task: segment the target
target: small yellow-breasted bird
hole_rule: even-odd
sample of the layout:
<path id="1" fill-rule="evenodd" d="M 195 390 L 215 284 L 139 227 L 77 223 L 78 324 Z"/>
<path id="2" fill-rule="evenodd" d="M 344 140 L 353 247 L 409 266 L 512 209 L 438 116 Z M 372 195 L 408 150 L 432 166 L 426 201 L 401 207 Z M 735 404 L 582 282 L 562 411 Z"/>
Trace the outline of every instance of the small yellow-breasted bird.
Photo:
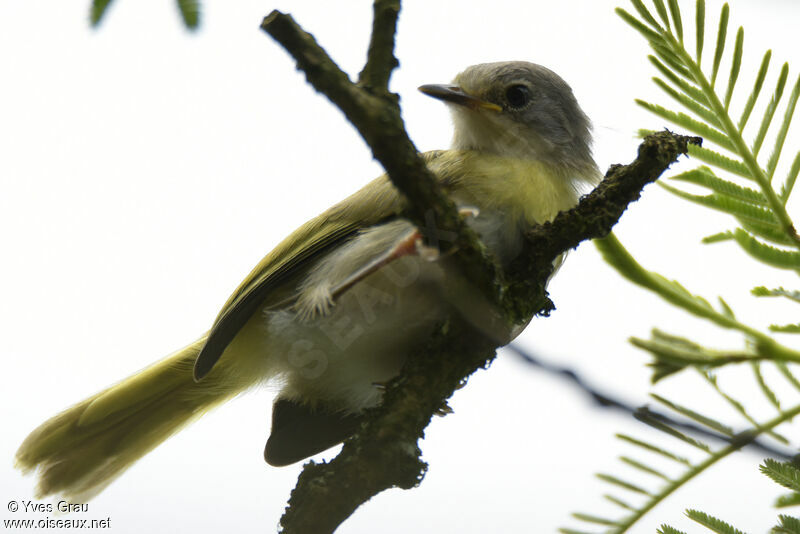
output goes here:
<path id="1" fill-rule="evenodd" d="M 291 464 L 345 440 L 353 431 L 362 411 L 381 402 L 382 384 L 397 374 L 408 353 L 429 337 L 436 325 L 455 313 L 481 328 L 481 300 L 473 295 L 449 257 L 421 244 L 417 228 L 399 216 L 406 202 L 384 175 L 297 229 L 262 260 L 232 294 L 207 334 L 161 361 L 62 412 L 35 429 L 20 446 L 15 459 L 22 470 L 39 470 L 38 495 L 58 494 L 83 502 L 103 489 L 133 463 L 192 420 L 218 404 L 259 383 L 276 380 L 282 387 L 274 404 L 271 433 L 265 449 L 265 460 L 272 465 Z M 501 266 L 515 258 L 525 229 L 552 219 L 558 212 L 576 205 L 582 186 L 596 184 L 601 176 L 591 154 L 590 123 L 567 84 L 551 70 L 525 61 L 474 65 L 457 76 L 452 85 L 423 85 L 419 90 L 450 105 L 455 125 L 452 149 L 424 153 L 426 163 Z M 509 342 L 525 325 L 508 332 L 492 333 Z"/>

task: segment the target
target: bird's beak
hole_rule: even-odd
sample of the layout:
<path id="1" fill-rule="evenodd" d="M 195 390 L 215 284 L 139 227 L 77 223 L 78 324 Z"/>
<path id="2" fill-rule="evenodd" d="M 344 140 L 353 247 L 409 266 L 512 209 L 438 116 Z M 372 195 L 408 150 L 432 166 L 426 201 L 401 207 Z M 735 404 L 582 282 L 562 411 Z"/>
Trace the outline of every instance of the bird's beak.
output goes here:
<path id="1" fill-rule="evenodd" d="M 502 111 L 502 107 L 470 95 L 466 93 L 458 85 L 427 84 L 429 85 L 423 85 L 418 88 L 422 93 L 445 102 L 456 104 L 468 107 L 475 110 L 483 109 L 498 112 Z"/>

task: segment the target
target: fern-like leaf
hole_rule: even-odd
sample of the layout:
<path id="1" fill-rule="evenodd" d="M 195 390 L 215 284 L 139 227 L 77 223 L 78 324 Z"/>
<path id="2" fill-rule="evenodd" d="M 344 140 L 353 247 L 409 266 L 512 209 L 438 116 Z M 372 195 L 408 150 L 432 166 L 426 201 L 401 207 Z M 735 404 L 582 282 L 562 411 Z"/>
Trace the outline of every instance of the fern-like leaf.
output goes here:
<path id="1" fill-rule="evenodd" d="M 770 331 L 783 333 L 800 334 L 800 322 L 795 324 L 777 325 L 774 324 L 769 326 Z"/>
<path id="2" fill-rule="evenodd" d="M 769 205 L 761 192 L 748 188 L 740 186 L 734 183 L 717 177 L 710 168 L 704 166 L 699 168 L 692 170 L 670 177 L 671 180 L 681 181 L 694 184 L 705 187 L 715 192 L 732 198 L 763 207 Z"/>
<path id="3" fill-rule="evenodd" d="M 731 173 L 751 180 L 755 180 L 749 168 L 741 161 L 730 158 L 708 148 L 697 145 L 689 145 L 689 153 L 690 157 L 711 165 Z"/>
<path id="4" fill-rule="evenodd" d="M 710 454 L 711 450 L 709 445 L 697 439 L 691 437 L 678 430 L 666 423 L 646 408 L 640 408 L 633 414 L 637 420 L 641 421 L 655 429 L 665 433 L 705 452 Z"/>
<path id="5" fill-rule="evenodd" d="M 779 517 L 780 524 L 772 529 L 772 533 L 779 534 L 800 534 L 800 519 L 791 516 L 781 515 Z"/>
<path id="6" fill-rule="evenodd" d="M 764 56 L 755 80 L 753 88 L 749 96 L 744 108 L 738 124 L 738 130 L 740 134 L 743 131 L 748 121 L 754 107 L 759 96 L 768 71 L 772 53 L 772 50 L 767 50 Z"/>
<path id="7" fill-rule="evenodd" d="M 800 253 L 776 248 L 766 244 L 760 241 L 747 232 L 741 229 L 736 229 L 733 234 L 734 238 L 743 250 L 755 258 L 768 265 L 783 269 L 800 270 Z"/>
<path id="8" fill-rule="evenodd" d="M 789 382 L 794 388 L 800 391 L 800 381 L 793 375 L 789 369 L 787 363 L 778 361 L 774 363 L 778 369 L 781 373 Z"/>
<path id="9" fill-rule="evenodd" d="M 112 2 L 112 0 L 93 0 L 90 9 L 90 23 L 93 28 L 99 26 Z"/>
<path id="10" fill-rule="evenodd" d="M 608 474 L 600 473 L 596 475 L 598 479 L 634 493 L 650 496 L 651 494 L 645 489 L 637 485 Z"/>
<path id="11" fill-rule="evenodd" d="M 767 164 L 767 174 L 771 180 L 776 170 L 778 160 L 780 156 L 791 124 L 800 94 L 800 76 L 798 76 L 789 99 L 781 126 L 776 137 L 775 146 Z"/>
<path id="12" fill-rule="evenodd" d="M 729 7 L 727 3 L 723 4 L 723 5 L 718 28 L 718 32 L 711 78 L 711 86 L 714 87 L 721 62 L 724 51 L 727 33 L 727 28 L 729 17 Z"/>
<path id="13" fill-rule="evenodd" d="M 690 96 L 680 91 L 677 91 L 668 84 L 658 77 L 653 78 L 654 83 L 668 95 L 691 111 L 700 118 L 715 127 L 720 129 L 721 125 L 714 113 L 709 109 L 695 100 Z"/>
<path id="14" fill-rule="evenodd" d="M 763 225 L 774 227 L 774 232 L 780 232 L 780 225 L 770 210 L 745 201 L 741 201 L 732 196 L 716 194 L 706 195 L 698 195 L 692 194 L 658 181 L 660 186 L 669 191 L 675 195 L 700 205 L 732 215 L 738 219 Z"/>
<path id="15" fill-rule="evenodd" d="M 724 102 L 725 110 L 729 109 L 731 99 L 734 91 L 735 85 L 739 75 L 743 50 L 744 33 L 744 29 L 740 26 L 737 33 L 733 59 L 727 88 Z"/>
<path id="16" fill-rule="evenodd" d="M 800 469 L 791 463 L 787 462 L 780 462 L 776 460 L 767 458 L 759 468 L 761 472 L 777 483 L 795 492 L 800 492 Z"/>
<path id="17" fill-rule="evenodd" d="M 201 13 L 200 5 L 198 0 L 177 0 L 177 6 L 185 26 L 188 30 L 198 30 L 200 23 L 200 11 Z"/>
<path id="18" fill-rule="evenodd" d="M 797 180 L 798 174 L 800 174 L 800 151 L 798 151 L 793 162 L 781 191 L 781 199 L 785 205 L 789 197 Z"/>
<path id="19" fill-rule="evenodd" d="M 783 94 L 789 71 L 788 63 L 783 64 L 773 95 L 767 107 L 760 127 L 753 144 L 752 150 L 755 157 L 757 157 L 761 147 Z"/>
<path id="20" fill-rule="evenodd" d="M 666 475 L 659 471 L 639 461 L 629 457 L 625 456 L 620 456 L 620 461 L 636 469 L 648 474 L 659 478 L 666 481 L 669 481 L 669 479 Z"/>
<path id="21" fill-rule="evenodd" d="M 697 510 L 687 510 L 686 515 L 691 519 L 718 534 L 744 534 L 742 531 L 719 519 Z"/>
<path id="22" fill-rule="evenodd" d="M 796 506 L 800 506 L 800 493 L 795 492 L 780 496 L 775 502 L 774 505 L 777 508 L 783 508 Z"/>
<path id="23" fill-rule="evenodd" d="M 676 35 L 677 35 L 680 42 L 683 43 L 683 26 L 682 19 L 680 11 L 678 4 L 678 0 L 669 0 L 669 4 L 670 14 L 671 14 Z"/>
<path id="24" fill-rule="evenodd" d="M 618 521 L 617 521 L 602 517 L 588 514 L 580 513 L 573 513 L 572 516 L 578 520 L 590 523 L 608 526 L 618 526 Z"/>
<path id="25" fill-rule="evenodd" d="M 624 501 L 610 494 L 606 494 L 602 496 L 610 502 L 626 510 L 630 511 L 634 511 L 637 509 L 633 506 Z"/>
<path id="26" fill-rule="evenodd" d="M 782 287 L 774 289 L 769 289 L 764 286 L 759 286 L 751 289 L 751 294 L 758 297 L 784 297 L 796 302 L 800 303 L 800 291 L 787 290 Z"/>
<path id="27" fill-rule="evenodd" d="M 698 121 L 683 113 L 674 112 L 659 105 L 636 99 L 635 102 L 642 107 L 655 114 L 686 129 L 723 148 L 735 153 L 736 149 L 728 137 L 722 132 L 703 122 Z"/>
<path id="28" fill-rule="evenodd" d="M 782 231 L 772 224 L 763 224 L 749 220 L 739 219 L 738 220 L 742 228 L 757 237 L 763 238 L 776 244 L 789 246 L 793 245 L 793 241 Z M 733 232 L 729 232 L 731 238 L 733 238 Z"/>
<path id="29" fill-rule="evenodd" d="M 767 399 L 777 410 L 781 409 L 779 400 L 778 399 L 772 388 L 769 387 L 761 371 L 761 368 L 759 362 L 752 361 L 751 366 L 757 381 L 760 388 Z"/>
<path id="30" fill-rule="evenodd" d="M 733 436 L 734 432 L 732 428 L 714 419 L 699 413 L 689 408 L 673 402 L 657 394 L 651 394 L 651 397 L 667 407 L 711 429 L 728 436 Z"/>
<path id="31" fill-rule="evenodd" d="M 645 450 L 656 454 L 685 466 L 691 466 L 689 459 L 666 450 L 662 447 L 658 446 L 652 444 L 624 434 L 616 434 L 617 438 L 630 444 L 641 448 Z"/>

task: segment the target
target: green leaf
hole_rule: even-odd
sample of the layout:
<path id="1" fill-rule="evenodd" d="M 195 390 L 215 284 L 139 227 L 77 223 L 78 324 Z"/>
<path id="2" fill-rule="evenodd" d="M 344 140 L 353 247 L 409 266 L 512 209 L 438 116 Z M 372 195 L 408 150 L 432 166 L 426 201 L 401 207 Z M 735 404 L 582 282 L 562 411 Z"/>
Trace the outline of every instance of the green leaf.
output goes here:
<path id="1" fill-rule="evenodd" d="M 718 394 L 722 397 L 751 424 L 755 427 L 759 426 L 758 422 L 749 414 L 741 403 L 723 391 L 717 382 L 716 377 L 707 372 L 700 371 L 701 376 L 705 378 Z M 781 443 L 788 444 L 789 440 L 776 432 L 771 430 L 768 433 Z"/>
<path id="2" fill-rule="evenodd" d="M 608 474 L 600 473 L 595 476 L 601 480 L 632 492 L 637 493 L 648 496 L 651 496 L 651 493 L 641 487 Z"/>
<path id="3" fill-rule="evenodd" d="M 792 191 L 797 178 L 800 173 L 800 150 L 796 155 L 784 185 L 781 192 L 781 199 L 785 205 Z"/>
<path id="4" fill-rule="evenodd" d="M 751 294 L 758 297 L 784 297 L 794 301 L 800 303 L 800 291 L 793 291 L 787 290 L 782 287 L 774 289 L 769 289 L 763 286 L 752 288 Z"/>
<path id="5" fill-rule="evenodd" d="M 655 361 L 648 365 L 655 370 L 651 380 L 654 384 L 668 376 L 684 369 L 689 366 L 700 366 L 706 368 L 715 367 L 747 361 L 754 359 L 758 355 L 745 351 L 719 351 L 706 348 L 700 346 L 690 347 L 683 343 L 665 340 L 656 335 L 657 330 L 654 329 L 653 340 L 645 340 L 633 337 L 628 339 L 633 345 L 649 352 L 654 356 Z"/>
<path id="6" fill-rule="evenodd" d="M 735 528 L 729 524 L 717 518 L 696 510 L 687 510 L 686 515 L 696 522 L 719 534 L 744 534 L 743 532 Z"/>
<path id="7" fill-rule="evenodd" d="M 783 148 L 800 94 L 800 77 L 799 75 L 789 99 L 785 113 L 783 122 L 776 137 L 775 146 L 767 164 L 767 173 L 771 181 L 777 166 L 777 163 Z"/>
<path id="8" fill-rule="evenodd" d="M 679 103 L 699 117 L 717 128 L 723 127 L 716 116 L 711 110 L 692 99 L 691 97 L 674 89 L 661 79 L 657 77 L 652 77 L 654 83 L 659 86 L 662 90 Z"/>
<path id="9" fill-rule="evenodd" d="M 657 534 L 685 534 L 684 532 L 676 529 L 668 525 L 664 524 L 657 529 Z"/>
<path id="10" fill-rule="evenodd" d="M 200 16 L 200 6 L 198 0 L 177 0 L 177 5 L 183 21 L 187 29 L 191 30 L 195 30 L 199 28 Z"/>
<path id="11" fill-rule="evenodd" d="M 755 81 L 753 89 L 747 101 L 738 125 L 738 129 L 740 133 L 744 130 L 754 106 L 758 98 L 768 71 L 772 50 L 767 50 L 764 56 Z"/>
<path id="12" fill-rule="evenodd" d="M 731 231 L 725 231 L 702 238 L 701 242 L 704 244 L 712 244 L 731 240 L 733 239 L 733 235 Z"/>
<path id="13" fill-rule="evenodd" d="M 661 36 L 640 22 L 639 20 L 623 9 L 618 7 L 614 10 L 622 19 L 642 35 L 647 40 L 651 42 L 662 40 Z"/>
<path id="14" fill-rule="evenodd" d="M 700 195 L 691 194 L 661 182 L 657 182 L 662 187 L 675 195 L 703 206 L 727 213 L 745 221 L 752 222 L 774 227 L 775 232 L 780 232 L 781 230 L 779 223 L 769 209 L 756 206 L 748 202 L 740 201 L 733 197 L 718 194 Z"/>
<path id="15" fill-rule="evenodd" d="M 717 152 L 707 148 L 701 147 L 697 145 L 689 145 L 689 153 L 690 157 L 694 158 L 747 179 L 754 180 L 752 173 L 744 163 L 738 160 L 734 160 Z"/>
<path id="16" fill-rule="evenodd" d="M 691 467 L 691 462 L 686 458 L 675 454 L 660 447 L 624 434 L 616 434 L 616 437 L 621 440 L 671 460 L 686 466 Z"/>
<path id="17" fill-rule="evenodd" d="M 612 495 L 606 494 L 603 497 L 607 500 L 617 505 L 626 510 L 631 511 L 636 511 L 636 508 L 633 506 Z"/>
<path id="18" fill-rule="evenodd" d="M 90 12 L 90 23 L 92 27 L 97 27 L 100 23 L 104 17 L 112 1 L 113 0 L 93 0 L 91 5 Z"/>
<path id="19" fill-rule="evenodd" d="M 625 456 L 619 457 L 622 462 L 634 468 L 646 473 L 657 477 L 663 479 L 661 480 L 669 481 L 668 477 L 659 471 L 636 460 Z"/>
<path id="20" fill-rule="evenodd" d="M 740 186 L 732 182 L 718 178 L 710 168 L 704 166 L 696 169 L 692 170 L 670 177 L 671 180 L 681 181 L 694 184 L 705 187 L 720 194 L 752 204 L 763 206 L 767 206 L 768 202 L 761 192 Z"/>
<path id="21" fill-rule="evenodd" d="M 718 299 L 723 314 L 731 318 L 731 319 L 735 319 L 735 315 L 732 309 L 731 308 L 724 299 L 720 296 Z"/>
<path id="22" fill-rule="evenodd" d="M 697 0 L 696 7 L 696 59 L 698 68 L 701 64 L 702 55 L 705 36 L 704 37 L 705 19 L 705 0 Z"/>
<path id="23" fill-rule="evenodd" d="M 680 43 L 683 44 L 683 28 L 681 15 L 680 10 L 678 4 L 678 0 L 669 0 L 669 6 L 670 12 L 672 17 L 676 35 L 677 35 Z"/>
<path id="24" fill-rule="evenodd" d="M 782 508 L 800 505 L 800 493 L 794 493 L 794 492 L 779 497 L 773 505 L 777 508 Z"/>
<path id="25" fill-rule="evenodd" d="M 673 51 L 659 41 L 650 41 L 649 44 L 651 48 L 661 60 L 665 62 L 673 71 L 693 83 L 696 81 L 694 77 L 679 57 L 674 54 Z"/>
<path id="26" fill-rule="evenodd" d="M 772 529 L 771 533 L 782 534 L 800 534 L 800 519 L 793 517 L 785 515 L 780 515 L 779 518 L 780 524 Z"/>
<path id="27" fill-rule="evenodd" d="M 759 466 L 760 471 L 777 483 L 795 492 L 800 492 L 800 470 L 791 463 L 787 462 L 781 462 L 767 457 L 762 465 Z"/>
<path id="28" fill-rule="evenodd" d="M 782 228 L 777 228 L 773 225 L 765 225 L 751 221 L 746 221 L 739 218 L 739 222 L 743 229 L 758 237 L 766 239 L 774 243 L 784 245 L 790 246 L 794 245 L 794 241 L 785 234 Z"/>
<path id="29" fill-rule="evenodd" d="M 669 30 L 670 26 L 670 21 L 665 4 L 664 5 L 663 0 L 652 0 L 655 6 L 659 16 L 667 29 Z"/>
<path id="30" fill-rule="evenodd" d="M 778 361 L 774 362 L 776 366 L 779 370 L 784 376 L 792 385 L 795 389 L 800 390 L 800 382 L 794 376 L 788 368 L 787 364 L 784 362 Z"/>
<path id="31" fill-rule="evenodd" d="M 765 137 L 773 118 L 780 101 L 782 97 L 788 75 L 788 63 L 784 63 L 772 97 L 765 112 L 761 125 L 752 147 L 753 155 L 757 157 Z"/>
<path id="32" fill-rule="evenodd" d="M 618 521 L 587 514 L 581 513 L 573 513 L 572 516 L 577 519 L 586 522 L 603 525 L 610 526 L 614 526 L 618 525 Z"/>
<path id="33" fill-rule="evenodd" d="M 759 362 L 752 361 L 751 365 L 758 384 L 760 388 L 768 400 L 777 410 L 781 409 L 779 400 L 771 388 L 767 384 L 762 374 Z"/>
<path id="34" fill-rule="evenodd" d="M 677 75 L 671 70 L 658 58 L 652 55 L 647 55 L 650 61 L 672 84 L 676 86 L 694 100 L 706 107 L 708 107 L 708 102 L 705 95 L 696 85 Z"/>
<path id="35" fill-rule="evenodd" d="M 640 408 L 635 411 L 634 416 L 637 419 L 657 430 L 659 430 L 669 435 L 695 447 L 707 453 L 711 454 L 711 449 L 706 443 L 688 436 L 666 423 L 656 416 L 646 408 Z"/>
<path id="36" fill-rule="evenodd" d="M 796 270 L 800 269 L 800 253 L 780 249 L 764 244 L 742 229 L 736 229 L 734 232 L 734 238 L 744 251 L 765 264 L 778 268 Z"/>
<path id="37" fill-rule="evenodd" d="M 733 59 L 724 104 L 726 111 L 728 110 L 738 76 L 740 71 L 743 49 L 744 29 L 740 26 L 738 30 L 736 39 Z"/>
<path id="38" fill-rule="evenodd" d="M 595 245 L 605 260 L 621 274 L 631 281 L 656 293 L 665 300 L 696 315 L 710 320 L 722 327 L 737 329 L 755 337 L 762 334 L 719 313 L 703 298 L 693 295 L 677 282 L 668 280 L 659 274 L 647 270 L 637 263 L 612 232 L 604 238 L 594 240 Z"/>
<path id="39" fill-rule="evenodd" d="M 785 333 L 800 334 L 800 323 L 795 324 L 777 325 L 774 324 L 769 326 L 769 330 L 776 332 Z"/>
<path id="40" fill-rule="evenodd" d="M 737 151 L 730 139 L 725 134 L 703 122 L 698 121 L 683 113 L 677 113 L 660 106 L 636 98 L 635 102 L 649 111 L 702 137 L 707 140 L 713 142 L 723 148 L 735 153 Z"/>
<path id="41" fill-rule="evenodd" d="M 652 27 L 660 33 L 663 29 L 660 25 L 655 19 L 649 11 L 640 0 L 631 0 L 632 4 L 644 21 L 651 25 Z"/>
<path id="42" fill-rule="evenodd" d="M 675 411 L 697 422 L 722 434 L 729 436 L 733 436 L 735 432 L 730 427 L 711 418 L 703 415 L 686 407 L 682 406 L 656 394 L 650 394 L 654 399 Z"/>
<path id="43" fill-rule="evenodd" d="M 711 86 L 714 87 L 718 73 L 720 64 L 724 50 L 727 32 L 727 28 L 729 16 L 729 7 L 727 3 L 725 3 L 722 8 L 718 30 L 714 61 L 711 78 Z"/>

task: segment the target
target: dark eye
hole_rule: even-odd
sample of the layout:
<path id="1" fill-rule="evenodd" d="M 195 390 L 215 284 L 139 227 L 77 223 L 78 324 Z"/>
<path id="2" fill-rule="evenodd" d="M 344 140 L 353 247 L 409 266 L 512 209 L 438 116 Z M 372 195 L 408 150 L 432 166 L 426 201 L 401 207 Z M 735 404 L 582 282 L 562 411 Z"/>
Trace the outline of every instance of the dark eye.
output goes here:
<path id="1" fill-rule="evenodd" d="M 531 101 L 531 94 L 529 89 L 523 85 L 513 85 L 506 89 L 505 96 L 508 103 L 511 108 L 521 108 L 526 106 Z"/>

